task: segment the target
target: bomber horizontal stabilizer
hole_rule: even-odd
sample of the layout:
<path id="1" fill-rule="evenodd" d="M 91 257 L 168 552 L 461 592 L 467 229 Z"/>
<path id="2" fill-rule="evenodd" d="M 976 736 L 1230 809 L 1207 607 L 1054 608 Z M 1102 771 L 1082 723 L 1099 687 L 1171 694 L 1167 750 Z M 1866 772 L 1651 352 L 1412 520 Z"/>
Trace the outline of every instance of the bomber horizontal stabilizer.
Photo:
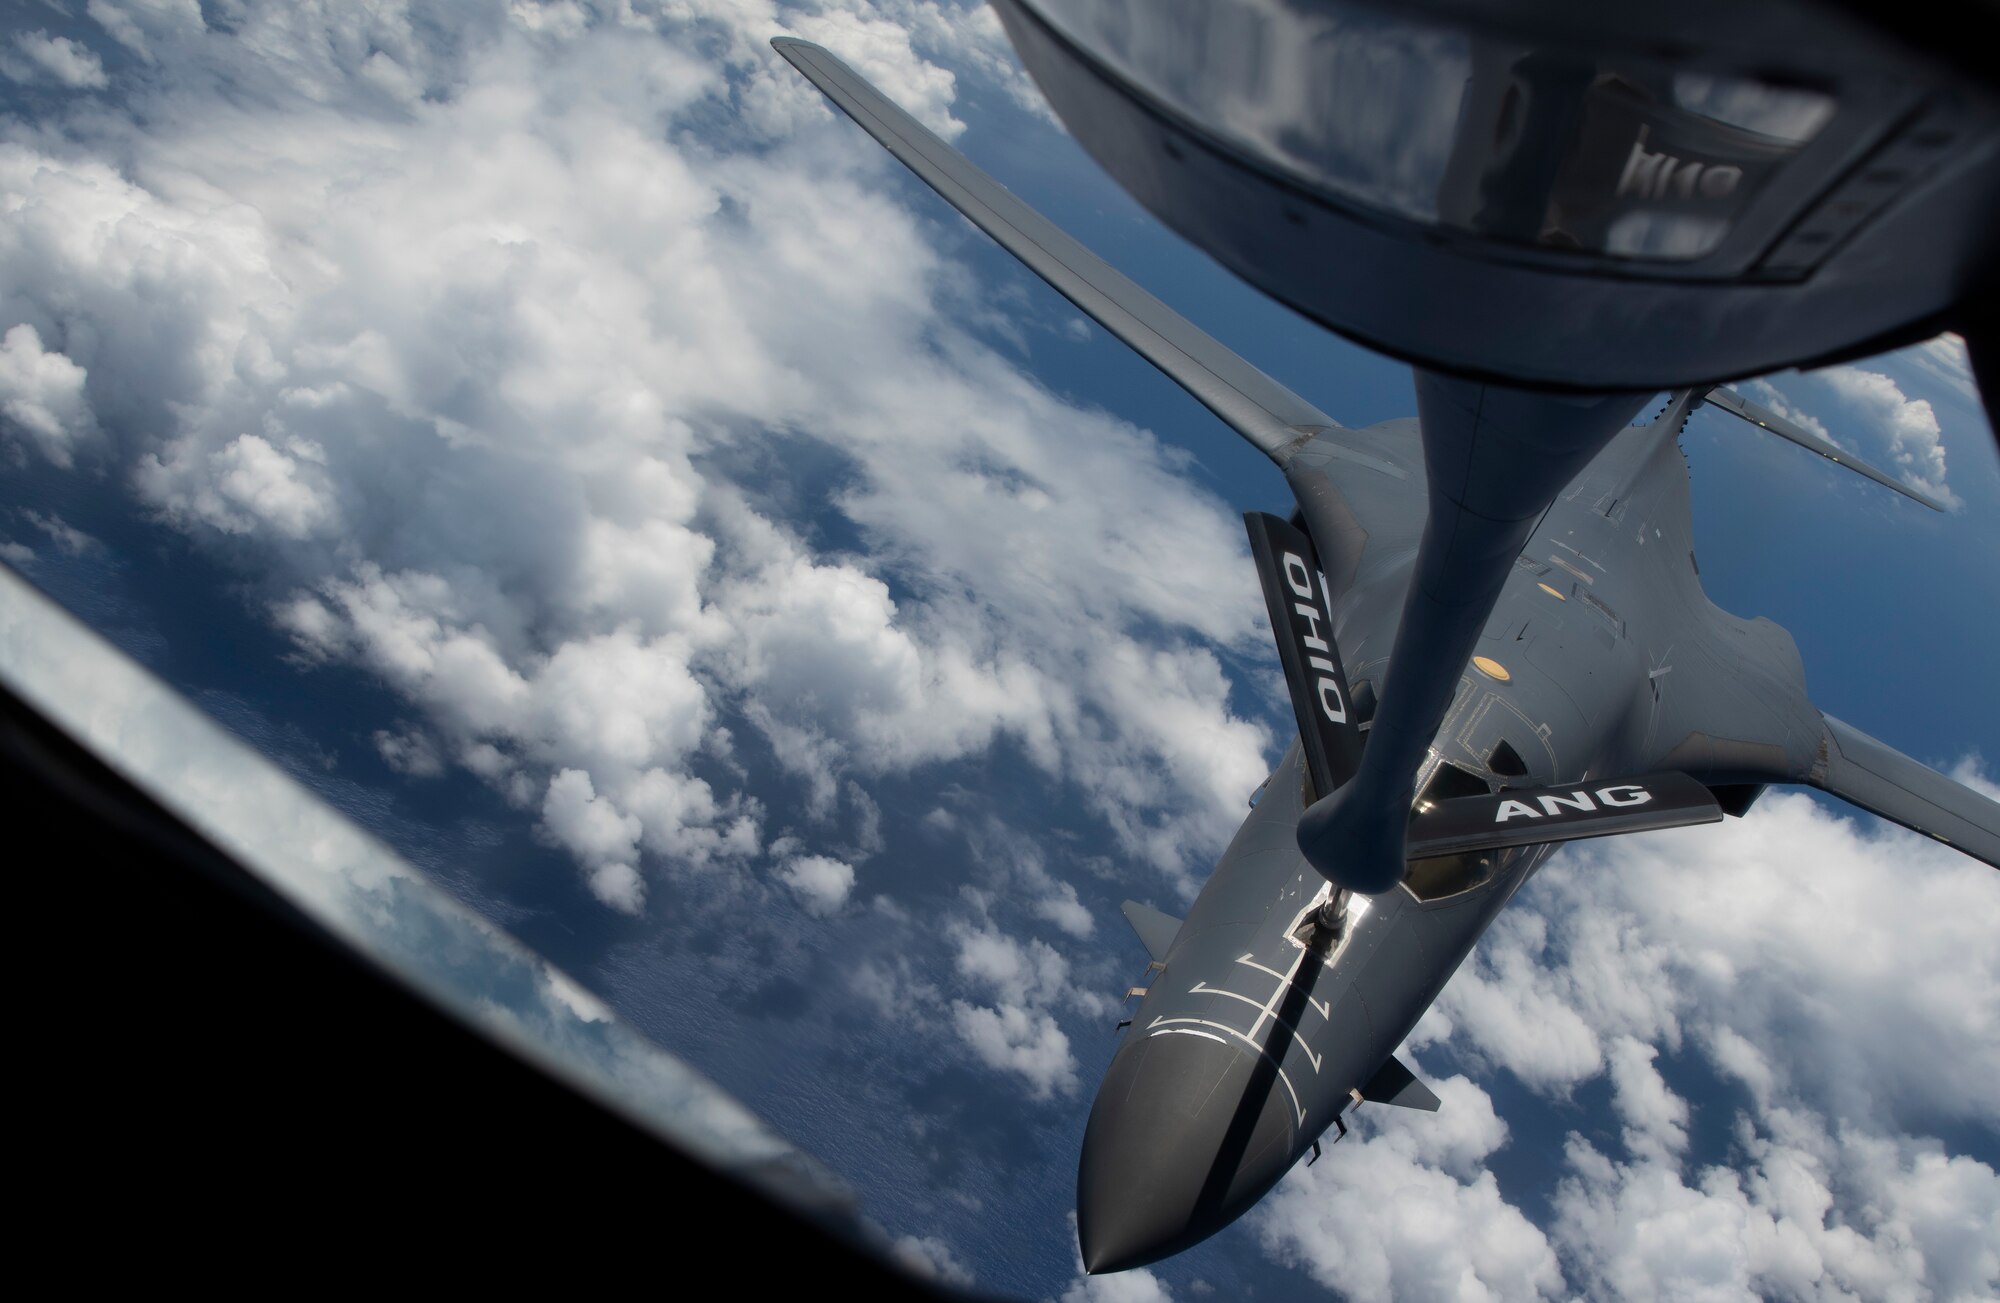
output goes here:
<path id="1" fill-rule="evenodd" d="M 1434 1112 L 1440 1110 L 1441 1102 L 1434 1092 L 1398 1059 L 1391 1056 L 1359 1092 L 1365 1101 Z"/>
<path id="2" fill-rule="evenodd" d="M 1566 787 L 1516 789 L 1422 803 L 1409 827 L 1406 842 L 1408 858 L 1413 860 L 1476 851 L 1721 822 L 1725 812 L 1706 786 L 1684 773 L 1663 772 L 1630 779 L 1595 780 Z"/>
<path id="3" fill-rule="evenodd" d="M 1339 653 L 1333 639 L 1329 595 L 1313 543 L 1305 533 L 1274 515 L 1252 512 L 1243 517 L 1298 725 L 1303 749 L 1316 797 L 1327 795 L 1348 781 L 1359 764 L 1362 740 Z"/>
<path id="4" fill-rule="evenodd" d="M 1717 386 L 1704 395 L 1706 402 L 1773 433 L 1937 511 L 1944 510 L 1943 505 L 1933 498 L 1908 486 L 1856 457 L 1844 449 L 1725 387 Z"/>
<path id="5" fill-rule="evenodd" d="M 1164 964 L 1170 948 L 1182 925 L 1182 921 L 1149 906 L 1132 900 L 1121 903 L 1121 910 L 1155 963 Z"/>
<path id="6" fill-rule="evenodd" d="M 1813 786 L 1907 828 L 1954 847 L 1994 867 L 2000 867 L 2000 804 L 1832 717 L 1823 715 L 1825 730 L 1818 759 L 1806 780 Z"/>
<path id="7" fill-rule="evenodd" d="M 1331 417 L 1224 346 L 1098 257 L 935 135 L 829 52 L 814 44 L 787 37 L 773 39 L 772 46 L 842 110 L 935 191 L 1077 307 L 1140 354 L 1260 450 L 1282 466 L 1289 446 L 1316 431 L 1339 427 Z"/>

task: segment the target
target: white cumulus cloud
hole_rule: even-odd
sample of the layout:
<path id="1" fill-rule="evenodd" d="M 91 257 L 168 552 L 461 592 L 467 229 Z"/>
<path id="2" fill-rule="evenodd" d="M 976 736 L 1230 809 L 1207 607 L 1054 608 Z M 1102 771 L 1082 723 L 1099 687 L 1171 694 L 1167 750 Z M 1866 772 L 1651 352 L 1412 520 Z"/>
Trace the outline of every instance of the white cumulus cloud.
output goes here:
<path id="1" fill-rule="evenodd" d="M 542 807 L 542 823 L 551 836 L 588 866 L 590 886 L 603 902 L 626 912 L 638 912 L 645 894 L 633 866 L 641 828 L 638 818 L 624 814 L 594 793 L 588 773 L 566 768 L 550 779 Z"/>
<path id="2" fill-rule="evenodd" d="M 1078 1085 L 1077 1066 L 1068 1038 L 1051 1014 L 1004 1002 L 997 1007 L 977 1006 L 959 1000 L 951 1005 L 952 1020 L 962 1039 L 988 1067 L 1017 1074 L 1028 1083 L 1032 1097 L 1039 1099 L 1073 1092 Z"/>
<path id="3" fill-rule="evenodd" d="M 15 35 L 13 50 L 0 55 L 0 73 L 16 81 L 49 83 L 75 90 L 104 89 L 109 83 L 101 61 L 94 52 L 72 40 L 38 30 Z"/>
<path id="4" fill-rule="evenodd" d="M 1280 1261 L 1299 1266 L 1321 1285 L 1355 1299 L 1554 1298 L 1567 1293 L 1555 1250 L 1541 1230 L 1505 1200 L 1482 1160 L 1505 1141 L 1507 1132 L 1484 1091 L 1461 1076 L 1434 1083 L 1443 1105 L 1438 1113 L 1410 1115 L 1394 1108 L 1374 1110 L 1315 1164 L 1296 1168 L 1248 1219 L 1261 1243 Z"/>
<path id="5" fill-rule="evenodd" d="M 9 327 L 0 339 L 0 419 L 0 426 L 12 439 L 24 441 L 52 463 L 65 468 L 71 465 L 77 445 L 92 436 L 96 424 L 85 390 L 86 370 L 61 352 L 46 351 L 35 325 L 22 323 Z"/>
<path id="6" fill-rule="evenodd" d="M 837 913 L 847 901 L 855 882 L 855 869 L 849 864 L 828 855 L 800 856 L 789 861 L 779 875 L 809 913 L 823 917 Z"/>
<path id="7" fill-rule="evenodd" d="M 1887 440 L 1891 458 L 1909 483 L 1928 492 L 1953 509 L 1964 505 L 1947 484 L 1946 459 L 1937 416 L 1928 399 L 1907 397 L 1895 380 L 1885 374 L 1853 366 L 1840 366 L 1818 373 L 1844 401 L 1873 423 L 1878 434 Z"/>
<path id="8" fill-rule="evenodd" d="M 169 515 L 192 525 L 195 521 L 229 534 L 247 534 L 262 527 L 286 539 L 302 539 L 336 524 L 336 513 L 317 467 L 325 462 L 324 452 L 310 440 L 298 440 L 281 449 L 259 435 L 244 433 L 217 450 L 203 454 L 185 443 L 170 445 L 159 455 L 149 455 L 138 467 L 136 482 L 142 494 Z"/>
<path id="9" fill-rule="evenodd" d="M 1570 1172 L 1557 1195 L 1555 1235 L 1569 1251 L 1588 1292 L 1634 1298 L 1873 1298 L 1916 1296 L 1971 1300 L 1990 1296 L 2000 1273 L 2000 1181 L 1991 1168 L 1964 1157 L 1948 1158 L 1933 1145 L 1843 1129 L 1830 1132 L 1818 1118 L 1780 1109 L 1764 1125 L 1745 1125 L 1746 1170 L 1711 1165 L 1692 1172 L 1653 1156 L 1617 1163 L 1573 1135 L 1567 1153 Z"/>
<path id="10" fill-rule="evenodd" d="M 892 1241 L 891 1256 L 906 1269 L 925 1279 L 962 1289 L 971 1287 L 974 1283 L 974 1275 L 958 1258 L 945 1240 L 936 1236 L 903 1235 Z"/>
<path id="11" fill-rule="evenodd" d="M 186 4 L 95 2 L 89 16 L 130 53 L 129 114 L 79 113 L 0 145 L 0 300 L 11 314 L 0 378 L 10 437 L 61 465 L 99 427 L 118 471 L 158 516 L 230 557 L 310 664 L 354 664 L 384 679 L 442 763 L 462 765 L 529 810 L 566 770 L 585 776 L 603 818 L 640 831 L 619 859 L 544 823 L 604 895 L 630 906 L 647 876 L 746 861 L 767 839 L 764 804 L 702 759 L 727 753 L 723 727 L 753 730 L 808 792 L 806 818 L 829 819 L 848 783 L 1017 746 L 1048 776 L 1070 783 L 1134 861 L 1184 891 L 1229 833 L 1242 795 L 1263 776 L 1267 731 L 1233 711 L 1217 652 L 1260 637 L 1235 520 L 1144 430 L 1058 400 L 956 324 L 978 293 L 931 248 L 931 215 L 906 213 L 881 183 L 892 166 L 765 45 L 785 29 L 828 39 L 930 119 L 947 128 L 960 66 L 1024 93 L 990 13 L 931 4 L 643 8 L 475 5 L 419 20 L 407 6 L 245 4 L 224 32 Z M 766 503 L 760 496 L 809 442 L 844 468 L 819 501 Z M 859 531 L 865 552 L 826 548 L 793 518 L 799 506 Z M 1072 936 L 1087 932 L 1087 910 L 1045 885 L 1041 913 Z M 393 741 L 382 754 L 426 771 L 426 754 Z"/>

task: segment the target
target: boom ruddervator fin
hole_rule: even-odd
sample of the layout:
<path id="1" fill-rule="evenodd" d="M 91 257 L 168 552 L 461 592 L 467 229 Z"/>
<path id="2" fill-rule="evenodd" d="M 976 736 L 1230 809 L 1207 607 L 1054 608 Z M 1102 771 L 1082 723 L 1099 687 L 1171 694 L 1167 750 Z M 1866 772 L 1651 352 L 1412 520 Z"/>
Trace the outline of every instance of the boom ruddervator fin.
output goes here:
<path id="1" fill-rule="evenodd" d="M 1724 819 L 1724 809 L 1705 785 L 1682 772 L 1667 771 L 1625 779 L 1600 778 L 1560 787 L 1514 789 L 1437 801 L 1420 801 L 1405 842 L 1411 859 L 1717 823 Z"/>
<path id="2" fill-rule="evenodd" d="M 1697 401 L 1697 406 L 1705 402 L 1792 442 L 1936 511 L 1944 511 L 1943 504 L 1931 497 L 1904 484 L 1825 439 L 1723 386 L 1715 386 Z"/>
<path id="3" fill-rule="evenodd" d="M 953 149 L 821 46 L 782 36 L 770 43 L 827 97 L 935 191 L 1077 307 L 1140 354 L 1281 467 L 1291 446 L 1321 430 L 1340 428 L 1332 418 L 1231 351 L 1094 254 Z"/>

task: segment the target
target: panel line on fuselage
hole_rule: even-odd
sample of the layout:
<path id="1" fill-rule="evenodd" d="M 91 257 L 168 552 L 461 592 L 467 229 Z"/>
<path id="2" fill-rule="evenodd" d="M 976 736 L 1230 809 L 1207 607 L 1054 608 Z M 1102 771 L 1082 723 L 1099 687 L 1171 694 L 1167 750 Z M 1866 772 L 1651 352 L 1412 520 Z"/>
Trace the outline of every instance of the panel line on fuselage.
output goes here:
<path id="1" fill-rule="evenodd" d="M 1260 971 L 1276 979 L 1279 987 L 1261 1007 L 1265 1014 L 1273 1016 L 1276 1003 L 1293 981 L 1304 959 L 1304 950 L 1301 946 L 1301 953 L 1295 958 L 1290 973 L 1282 973 L 1256 962 L 1253 952 L 1237 957 L 1235 963 Z M 1308 994 L 1304 997 L 1321 1015 L 1323 1019 L 1330 1019 L 1330 1002 L 1317 1001 Z M 1261 1026 L 1261 1017 L 1251 1030 L 1253 1036 Z M 1240 996 L 1254 1005 L 1258 1002 Z"/>
<path id="2" fill-rule="evenodd" d="M 1271 1056 L 1266 1048 L 1236 1029 L 1207 1019 L 1191 1017 L 1168 1018 L 1156 1017 L 1147 1029 L 1148 1037 L 1172 1034 L 1208 1034 L 1195 1032 L 1192 1028 L 1173 1027 L 1166 1024 L 1193 1023 L 1222 1031 L 1251 1047 L 1262 1059 L 1270 1064 L 1289 1095 L 1299 1126 L 1303 1126 L 1307 1114 L 1300 1104 L 1297 1091 L 1281 1064 Z"/>
<path id="3" fill-rule="evenodd" d="M 1253 998 L 1223 988 L 1206 986 L 1205 982 L 1198 982 L 1189 990 L 1189 994 L 1203 994 L 1220 995 L 1243 1002 L 1261 1010 L 1246 1038 L 1253 1038 L 1261 1028 L 1263 1020 L 1267 1016 L 1290 1032 L 1317 1075 L 1323 1057 L 1312 1051 L 1301 1029 L 1276 1015 L 1270 1002 L 1261 1004 Z M 1286 987 L 1280 986 L 1278 994 L 1282 995 Z M 1322 1009 L 1322 1017 L 1328 1017 L 1326 1011 Z"/>

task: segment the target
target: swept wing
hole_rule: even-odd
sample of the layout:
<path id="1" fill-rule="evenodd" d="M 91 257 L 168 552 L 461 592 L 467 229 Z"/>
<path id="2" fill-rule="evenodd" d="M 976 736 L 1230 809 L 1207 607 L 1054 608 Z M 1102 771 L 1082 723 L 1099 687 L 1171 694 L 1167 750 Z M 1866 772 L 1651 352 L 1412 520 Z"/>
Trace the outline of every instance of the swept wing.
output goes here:
<path id="1" fill-rule="evenodd" d="M 1723 386 L 1718 386 L 1706 392 L 1705 401 L 1750 423 L 1775 434 L 1937 511 L 1945 509 L 1939 501 L 1899 481 L 1829 441 Z"/>
<path id="2" fill-rule="evenodd" d="M 822 47 L 792 38 L 775 38 L 771 45 L 831 100 L 940 195 L 1081 310 L 1153 364 L 1281 467 L 1296 444 L 1339 423 L 1234 353 L 1098 257 L 965 158 Z"/>
<path id="3" fill-rule="evenodd" d="M 2000 867 L 2000 805 L 1833 717 L 1823 716 L 1825 730 L 1819 756 L 1804 779 L 1813 786 L 1896 823 L 1954 847 L 1994 867 Z"/>

